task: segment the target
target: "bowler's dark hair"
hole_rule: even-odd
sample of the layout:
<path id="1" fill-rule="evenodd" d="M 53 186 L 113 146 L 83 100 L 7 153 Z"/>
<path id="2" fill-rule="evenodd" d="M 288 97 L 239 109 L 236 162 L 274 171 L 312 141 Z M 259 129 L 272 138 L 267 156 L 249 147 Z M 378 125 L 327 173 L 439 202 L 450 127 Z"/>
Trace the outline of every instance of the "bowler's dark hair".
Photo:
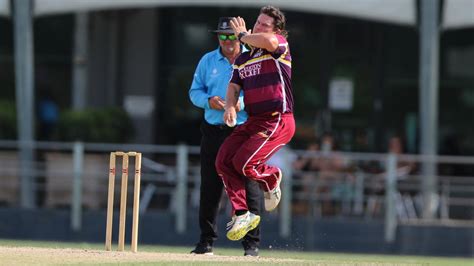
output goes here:
<path id="1" fill-rule="evenodd" d="M 260 14 L 264 14 L 273 18 L 274 20 L 274 27 L 280 30 L 280 34 L 287 38 L 288 34 L 289 33 L 285 30 L 286 22 L 286 18 L 283 12 L 280 11 L 280 9 L 273 6 L 265 6 L 261 8 L 260 13 Z"/>

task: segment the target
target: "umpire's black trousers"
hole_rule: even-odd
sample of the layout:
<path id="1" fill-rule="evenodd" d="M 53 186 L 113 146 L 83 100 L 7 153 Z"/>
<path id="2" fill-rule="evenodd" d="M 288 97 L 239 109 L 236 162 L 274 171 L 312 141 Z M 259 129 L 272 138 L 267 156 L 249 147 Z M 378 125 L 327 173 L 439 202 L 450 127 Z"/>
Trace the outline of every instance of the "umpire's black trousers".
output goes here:
<path id="1" fill-rule="evenodd" d="M 224 125 L 220 126 L 211 125 L 205 121 L 201 125 L 201 131 L 202 135 L 200 156 L 201 160 L 201 182 L 200 193 L 199 222 L 201 231 L 200 240 L 202 242 L 212 244 L 217 238 L 216 218 L 223 189 L 223 184 L 222 180 L 218 175 L 215 168 L 215 162 L 218 151 L 225 138 L 231 134 L 234 129 Z M 248 180 L 246 186 L 247 203 L 250 211 L 255 214 L 260 214 L 261 198 L 262 193 L 257 182 Z M 243 244 L 245 248 L 249 245 L 258 247 L 260 240 L 260 225 L 249 233 L 244 237 Z"/>

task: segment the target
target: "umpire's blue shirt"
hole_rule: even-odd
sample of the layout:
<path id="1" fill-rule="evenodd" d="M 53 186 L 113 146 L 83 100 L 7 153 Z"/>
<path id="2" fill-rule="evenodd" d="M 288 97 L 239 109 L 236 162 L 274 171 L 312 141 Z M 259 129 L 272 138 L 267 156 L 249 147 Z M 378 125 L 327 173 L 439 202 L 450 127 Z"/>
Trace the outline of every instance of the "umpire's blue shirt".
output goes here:
<path id="1" fill-rule="evenodd" d="M 222 54 L 219 48 L 206 54 L 202 57 L 196 69 L 191 87 L 189 91 L 189 95 L 192 102 L 195 106 L 205 109 L 204 116 L 205 120 L 210 124 L 215 125 L 221 125 L 225 124 L 223 118 L 224 110 L 219 110 L 211 109 L 209 105 L 208 98 L 215 96 L 219 96 L 225 100 L 227 89 L 233 70 L 232 65 Z M 247 120 L 247 115 L 245 111 L 243 111 L 244 107 L 242 92 L 241 90 L 241 96 L 239 97 L 241 109 L 237 114 L 237 126 L 243 123 Z"/>

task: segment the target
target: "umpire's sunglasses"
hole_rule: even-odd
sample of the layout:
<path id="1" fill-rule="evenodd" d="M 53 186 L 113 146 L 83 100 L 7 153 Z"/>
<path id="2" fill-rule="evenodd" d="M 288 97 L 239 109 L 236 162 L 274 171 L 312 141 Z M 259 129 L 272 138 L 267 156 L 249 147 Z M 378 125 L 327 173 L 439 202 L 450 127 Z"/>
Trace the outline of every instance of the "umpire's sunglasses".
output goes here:
<path id="1" fill-rule="evenodd" d="M 218 38 L 223 41 L 227 40 L 227 39 L 231 41 L 233 41 L 237 40 L 237 37 L 234 35 L 228 35 L 222 34 L 218 34 Z"/>

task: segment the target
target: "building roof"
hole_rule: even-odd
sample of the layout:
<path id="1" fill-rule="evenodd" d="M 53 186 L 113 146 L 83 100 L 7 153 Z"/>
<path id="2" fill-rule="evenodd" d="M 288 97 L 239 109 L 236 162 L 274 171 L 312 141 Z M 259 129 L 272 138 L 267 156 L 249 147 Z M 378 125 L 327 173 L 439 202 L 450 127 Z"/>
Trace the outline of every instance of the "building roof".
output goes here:
<path id="1" fill-rule="evenodd" d="M 283 0 L 272 0 L 268 1 L 250 0 L 66 0 L 34 0 L 34 12 L 35 16 L 42 16 L 83 11 L 90 11 L 133 8 L 145 8 L 169 6 L 216 6 L 253 7 L 257 8 L 267 4 L 272 4 L 279 7 L 284 11 L 289 10 L 295 11 L 337 15 L 374 21 L 410 26 L 415 26 L 417 23 L 416 0 L 398 0 L 394 1 L 380 0 L 295 0 L 291 1 Z M 468 27 L 474 27 L 474 1 L 470 0 L 445 0 L 442 16 L 443 21 L 442 26 L 443 29 L 456 29 Z M 10 0 L 0 0 L 0 16 L 9 16 L 10 12 Z"/>

